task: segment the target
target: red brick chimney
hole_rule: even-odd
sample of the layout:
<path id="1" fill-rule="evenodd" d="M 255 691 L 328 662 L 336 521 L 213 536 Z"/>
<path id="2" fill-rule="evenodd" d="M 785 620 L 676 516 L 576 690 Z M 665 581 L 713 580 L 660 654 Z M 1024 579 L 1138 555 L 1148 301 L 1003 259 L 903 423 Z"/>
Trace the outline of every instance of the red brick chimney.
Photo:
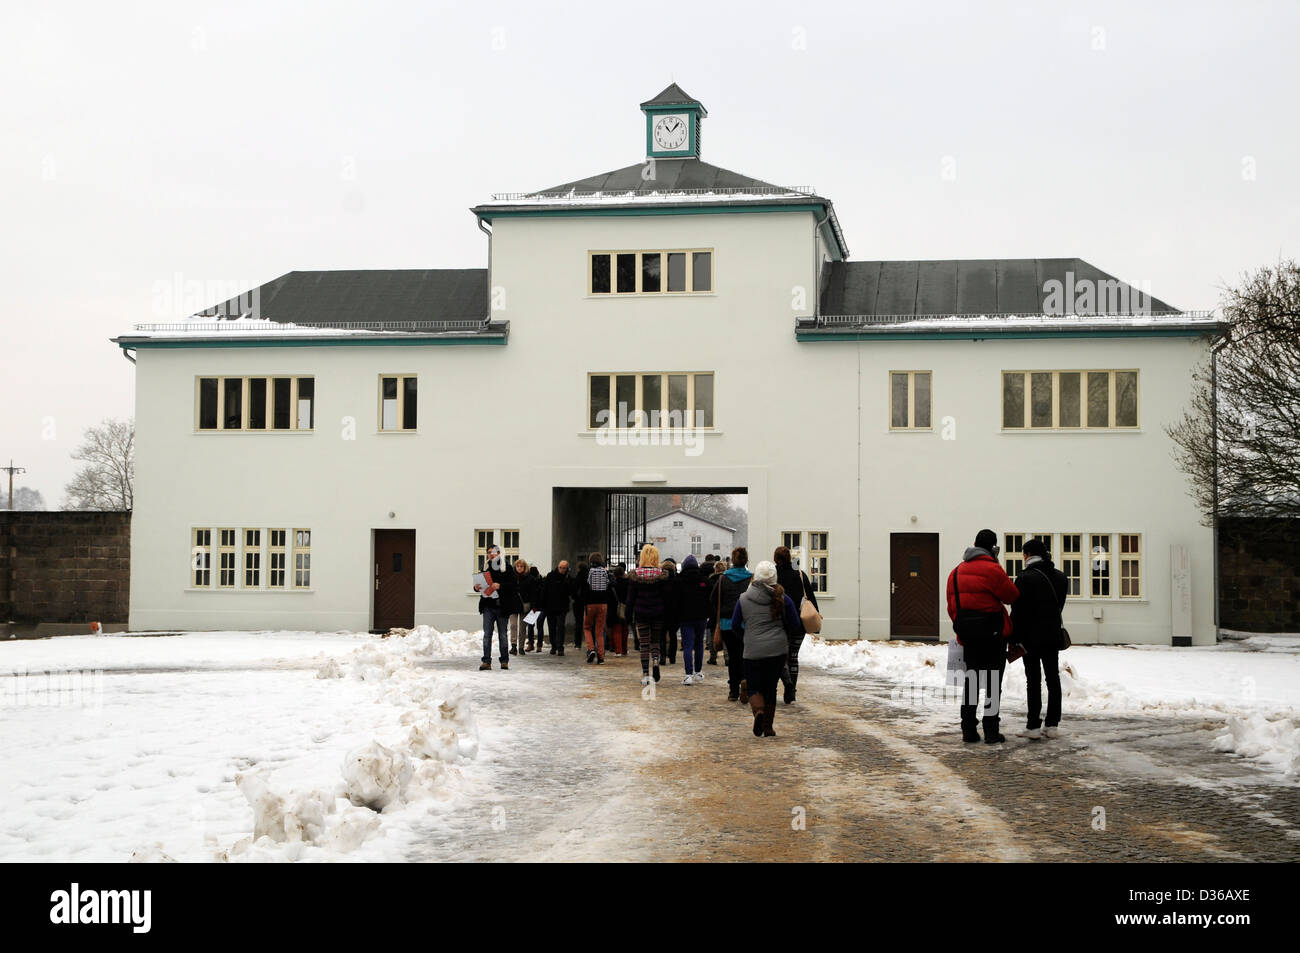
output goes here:
<path id="1" fill-rule="evenodd" d="M 672 507 L 679 510 L 682 506 L 682 495 L 679 493 L 673 493 L 671 499 Z"/>

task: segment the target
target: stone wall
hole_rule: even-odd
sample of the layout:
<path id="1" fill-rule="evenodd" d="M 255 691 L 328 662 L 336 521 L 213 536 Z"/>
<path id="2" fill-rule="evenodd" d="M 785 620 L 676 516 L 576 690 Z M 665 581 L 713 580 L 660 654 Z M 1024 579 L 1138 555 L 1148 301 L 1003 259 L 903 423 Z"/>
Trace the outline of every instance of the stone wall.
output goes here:
<path id="1" fill-rule="evenodd" d="M 128 618 L 130 559 L 130 512 L 14 511 L 0 511 L 0 622 L 29 623 L 126 623 Z"/>
<path id="2" fill-rule="evenodd" d="M 1221 521 L 1219 533 L 1220 579 L 1220 624 L 1222 628 L 1258 632 L 1300 632 L 1300 519 L 1232 518 Z"/>

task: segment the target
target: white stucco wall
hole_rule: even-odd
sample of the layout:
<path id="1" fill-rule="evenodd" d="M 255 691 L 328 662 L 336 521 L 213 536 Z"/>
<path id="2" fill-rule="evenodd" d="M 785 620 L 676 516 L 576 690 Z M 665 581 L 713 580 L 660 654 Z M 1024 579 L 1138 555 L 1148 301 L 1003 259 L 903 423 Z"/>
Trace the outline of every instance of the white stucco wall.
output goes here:
<path id="1" fill-rule="evenodd" d="M 719 558 L 728 558 L 733 547 L 734 531 L 684 512 L 671 512 L 646 522 L 646 539 L 655 543 L 663 558 L 672 558 L 680 565 L 683 559 L 692 552 L 692 537 L 699 536 L 699 550 L 696 554 L 697 561 L 703 564 L 705 556 L 712 554 Z M 675 522 L 681 522 L 682 526 L 674 526 Z"/>
<path id="2" fill-rule="evenodd" d="M 545 563 L 551 551 L 551 493 L 554 486 L 676 489 L 746 487 L 752 558 L 768 558 L 783 529 L 830 533 L 831 587 L 821 598 L 828 637 L 888 637 L 890 532 L 938 532 L 944 575 L 979 529 L 1143 533 L 1146 598 L 1129 603 L 1107 600 L 1098 624 L 1087 600 L 1067 607 L 1067 621 L 1078 641 L 1169 641 L 1169 545 L 1187 545 L 1192 555 L 1193 629 L 1197 643 L 1212 641 L 1211 532 L 1200 525 L 1161 429 L 1181 411 L 1203 343 L 1179 338 L 796 343 L 795 312 L 793 289 L 815 288 L 811 215 L 804 213 L 499 220 L 494 230 L 491 283 L 511 328 L 508 346 L 246 348 L 138 351 L 137 371 L 137 487 L 133 525 L 131 627 L 367 629 L 372 599 L 371 530 L 408 527 L 417 531 L 416 622 L 474 628 L 476 600 L 467 593 L 475 527 L 518 528 L 524 557 Z M 713 371 L 717 427 L 694 455 L 682 446 L 605 446 L 585 430 L 588 372 Z M 1142 426 L 1140 432 L 1002 433 L 1000 426 L 1001 369 L 1081 369 L 1140 368 Z M 314 584 L 311 592 L 194 591 L 188 588 L 189 529 L 193 526 L 312 528 Z M 317 426 L 312 433 L 194 433 L 194 377 L 198 375 L 310 374 L 316 378 Z M 590 297 L 585 292 L 588 249 L 714 247 L 714 294 L 672 298 Z M 888 371 L 925 368 L 934 372 L 934 433 L 888 432 Z M 420 426 L 417 433 L 376 433 L 378 375 L 419 374 Z M 941 439 L 944 416 L 955 418 L 956 440 Z"/>

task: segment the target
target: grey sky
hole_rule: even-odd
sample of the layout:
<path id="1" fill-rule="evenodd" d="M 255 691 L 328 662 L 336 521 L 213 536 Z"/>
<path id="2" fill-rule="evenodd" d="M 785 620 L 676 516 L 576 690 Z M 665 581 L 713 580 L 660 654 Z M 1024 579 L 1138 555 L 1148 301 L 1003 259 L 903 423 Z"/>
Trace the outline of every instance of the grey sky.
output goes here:
<path id="1" fill-rule="evenodd" d="M 637 4 L 229 3 L 10 3 L 0 13 L 0 198 L 5 336 L 0 455 L 29 469 L 24 479 L 56 507 L 75 468 L 68 455 L 88 423 L 133 412 L 133 369 L 106 339 L 135 323 L 181 317 L 165 293 L 176 280 L 256 284 L 295 269 L 483 266 L 486 242 L 466 208 L 494 192 L 544 187 L 641 160 L 645 136 L 637 105 L 674 80 L 707 105 L 702 156 L 713 163 L 781 184 L 811 184 L 834 200 L 854 258 L 1081 257 L 1184 309 L 1215 307 L 1221 285 L 1300 246 L 1300 146 L 1294 120 L 1300 3 L 930 3 L 824 6 L 809 3 L 655 4 L 653 17 Z"/>

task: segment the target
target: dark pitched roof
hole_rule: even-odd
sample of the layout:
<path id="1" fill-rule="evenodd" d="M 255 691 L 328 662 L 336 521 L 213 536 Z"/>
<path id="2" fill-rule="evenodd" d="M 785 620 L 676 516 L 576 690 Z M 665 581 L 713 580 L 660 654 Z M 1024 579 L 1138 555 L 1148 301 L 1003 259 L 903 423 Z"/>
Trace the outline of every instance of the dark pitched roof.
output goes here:
<path id="1" fill-rule="evenodd" d="M 642 108 L 650 106 L 681 105 L 691 104 L 700 106 L 701 114 L 707 116 L 707 111 L 700 102 L 683 90 L 674 82 L 654 97 L 640 104 Z"/>
<path id="2" fill-rule="evenodd" d="M 534 196 L 558 196 L 573 192 L 633 192 L 646 193 L 675 190 L 750 189 L 784 193 L 791 190 L 755 178 L 731 171 L 692 157 L 680 159 L 657 159 L 655 165 L 655 178 L 647 180 L 644 176 L 647 165 L 643 162 L 548 188 L 530 194 Z"/>
<path id="3" fill-rule="evenodd" d="M 1074 313 L 1074 298 L 1069 297 L 1070 275 L 1076 288 L 1084 281 L 1116 283 L 1102 287 L 1116 289 L 1127 307 L 1107 307 L 1114 301 L 1094 300 L 1095 314 L 1111 314 L 1137 310 L 1142 303 L 1137 290 L 1079 258 L 1033 259 L 893 261 L 842 261 L 829 263 L 820 301 L 820 315 L 949 315 L 1042 314 L 1049 295 L 1046 285 L 1048 281 L 1058 281 L 1065 292 L 1065 314 Z M 1150 312 L 1177 312 L 1173 307 L 1151 296 L 1145 303 Z"/>
<path id="4" fill-rule="evenodd" d="M 258 315 L 273 322 L 321 325 L 337 322 L 370 322 L 484 320 L 489 316 L 488 269 L 293 271 L 256 288 Z M 204 316 L 235 316 L 248 309 L 250 295 L 244 295 L 198 313 Z"/>

